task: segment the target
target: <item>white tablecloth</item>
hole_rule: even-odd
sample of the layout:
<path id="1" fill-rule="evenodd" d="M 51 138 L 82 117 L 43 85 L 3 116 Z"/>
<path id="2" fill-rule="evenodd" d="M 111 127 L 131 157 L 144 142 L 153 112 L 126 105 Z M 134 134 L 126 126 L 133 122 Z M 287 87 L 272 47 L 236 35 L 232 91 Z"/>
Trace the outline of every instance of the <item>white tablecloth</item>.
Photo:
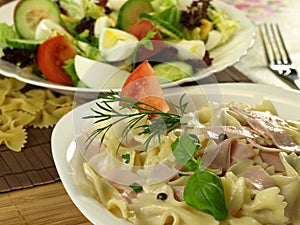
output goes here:
<path id="1" fill-rule="evenodd" d="M 300 0 L 222 0 L 225 2 L 233 5 L 237 8 L 242 11 L 252 20 L 255 25 L 258 25 L 264 22 L 275 22 L 279 24 L 283 36 L 292 60 L 296 65 L 300 74 Z M 267 68 L 267 64 L 258 28 L 256 28 L 256 37 L 255 43 L 246 56 L 241 59 L 241 61 L 234 65 L 235 67 L 253 81 L 257 83 L 268 84 L 283 87 L 289 87 L 287 84 L 275 75 Z"/>

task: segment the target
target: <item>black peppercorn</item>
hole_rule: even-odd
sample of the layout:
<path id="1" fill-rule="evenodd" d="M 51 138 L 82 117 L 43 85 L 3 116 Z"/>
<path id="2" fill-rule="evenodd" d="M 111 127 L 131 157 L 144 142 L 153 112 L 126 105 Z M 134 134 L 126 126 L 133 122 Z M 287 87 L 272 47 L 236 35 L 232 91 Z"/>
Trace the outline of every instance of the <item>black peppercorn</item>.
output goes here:
<path id="1" fill-rule="evenodd" d="M 165 193 L 159 193 L 156 198 L 159 200 L 165 201 L 168 197 L 169 196 Z"/>
<path id="2" fill-rule="evenodd" d="M 228 137 L 226 133 L 221 133 L 221 135 L 220 133 L 218 137 L 219 141 L 223 141 L 227 139 Z"/>

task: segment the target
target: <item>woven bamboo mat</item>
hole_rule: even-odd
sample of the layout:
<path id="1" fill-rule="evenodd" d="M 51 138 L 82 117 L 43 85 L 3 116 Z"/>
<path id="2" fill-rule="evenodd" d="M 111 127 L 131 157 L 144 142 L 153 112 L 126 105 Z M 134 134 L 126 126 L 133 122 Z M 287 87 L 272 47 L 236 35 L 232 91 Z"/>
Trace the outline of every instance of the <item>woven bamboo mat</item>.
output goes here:
<path id="1" fill-rule="evenodd" d="M 14 152 L 10 150 L 3 145 L 0 148 L 0 192 L 5 192 L 19 189 L 26 188 L 49 183 L 59 180 L 59 177 L 54 164 L 53 159 L 51 152 L 51 148 L 50 143 L 52 128 L 43 129 L 27 128 L 28 135 L 28 139 L 25 148 L 20 152 Z"/>
<path id="2" fill-rule="evenodd" d="M 7 225 L 76 225 L 92 225 L 76 207 L 67 194 L 61 182 L 58 181 L 54 183 L 22 189 L 18 191 L 13 191 L 0 194 L 0 224 Z"/>

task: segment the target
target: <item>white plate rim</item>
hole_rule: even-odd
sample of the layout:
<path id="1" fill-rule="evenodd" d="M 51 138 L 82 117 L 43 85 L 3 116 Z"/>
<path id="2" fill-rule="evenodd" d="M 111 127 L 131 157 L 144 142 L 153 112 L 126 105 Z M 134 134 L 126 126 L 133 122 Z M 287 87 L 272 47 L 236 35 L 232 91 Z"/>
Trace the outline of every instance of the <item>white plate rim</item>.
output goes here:
<path id="1" fill-rule="evenodd" d="M 228 67 L 233 65 L 241 60 L 241 58 L 247 54 L 254 44 L 256 34 L 254 25 L 252 23 L 243 13 L 233 6 L 218 0 L 214 0 L 212 4 L 226 11 L 231 13 L 235 18 L 241 21 L 242 30 L 239 31 L 239 34 L 245 36 L 246 40 L 243 40 L 243 44 L 242 49 L 239 45 L 238 51 L 239 53 L 229 62 L 222 62 L 216 65 L 212 64 L 206 71 L 205 73 L 191 78 L 185 78 L 178 81 L 168 83 L 161 86 L 164 88 L 173 87 L 188 82 L 200 80 L 205 78 Z M 43 79 L 34 74 L 25 72 L 20 70 L 21 69 L 14 70 L 15 65 L 0 60 L 0 73 L 5 76 L 14 78 L 26 83 L 38 86 L 55 90 L 62 93 L 71 94 L 75 92 L 78 92 L 86 94 L 91 93 L 108 92 L 112 90 L 110 89 L 97 89 L 81 87 L 75 87 L 60 85 Z M 0 7 L 0 21 L 9 23 L 7 24 L 12 24 L 13 9 L 17 1 L 12 1 Z M 236 42 L 238 37 L 234 38 L 224 45 L 216 49 L 211 51 L 211 56 L 213 56 L 231 43 Z M 120 91 L 120 89 L 113 89 L 115 91 Z"/>
<path id="2" fill-rule="evenodd" d="M 51 145 L 54 162 L 64 187 L 71 199 L 79 210 L 94 224 L 104 225 L 108 224 L 115 225 L 127 225 L 130 223 L 115 217 L 110 213 L 98 202 L 94 199 L 89 198 L 80 188 L 76 183 L 73 174 L 77 172 L 70 167 L 66 158 L 67 149 L 74 144 L 75 137 L 72 122 L 73 119 L 71 111 L 60 120 L 54 128 L 51 139 Z M 290 105 L 300 111 L 300 105 L 297 103 L 300 96 L 300 92 L 292 89 L 286 89 L 264 84 L 240 83 L 226 83 L 222 84 L 210 84 L 200 86 L 209 92 L 214 92 L 216 88 L 220 89 L 226 100 L 226 96 L 232 96 L 228 99 L 247 99 L 247 104 L 254 104 L 261 103 L 262 99 L 266 98 L 272 101 L 272 102 L 277 110 L 278 108 L 276 104 Z M 279 110 L 279 114 L 286 113 L 283 117 L 293 119 L 300 119 L 295 116 L 296 113 L 284 107 Z M 192 93 L 195 91 L 199 91 L 199 87 L 187 87 L 187 92 Z"/>

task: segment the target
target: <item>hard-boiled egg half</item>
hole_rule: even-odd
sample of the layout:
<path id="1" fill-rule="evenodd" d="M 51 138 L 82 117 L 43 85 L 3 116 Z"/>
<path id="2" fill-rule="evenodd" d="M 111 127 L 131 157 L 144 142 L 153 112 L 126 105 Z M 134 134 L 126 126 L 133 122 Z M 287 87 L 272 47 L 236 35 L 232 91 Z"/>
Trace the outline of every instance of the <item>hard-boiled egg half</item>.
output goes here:
<path id="1" fill-rule="evenodd" d="M 115 23 L 112 19 L 107 16 L 103 16 L 99 17 L 95 22 L 94 29 L 94 35 L 99 38 L 100 35 L 103 31 L 105 27 L 106 28 L 111 27 L 115 25 Z"/>
<path id="2" fill-rule="evenodd" d="M 208 34 L 208 38 L 205 45 L 207 50 L 209 51 L 218 46 L 218 45 L 221 41 L 222 39 L 222 35 L 219 31 L 213 30 L 211 30 Z"/>
<path id="3" fill-rule="evenodd" d="M 100 50 L 103 57 L 106 61 L 112 62 L 117 61 L 121 61 L 126 59 L 133 55 L 133 53 L 138 43 L 138 39 L 135 36 L 128 33 L 124 31 L 112 28 L 106 28 L 108 27 L 104 28 L 100 35 L 99 40 L 99 50 Z"/>
<path id="4" fill-rule="evenodd" d="M 199 40 L 182 40 L 176 43 L 171 43 L 171 46 L 175 47 L 178 51 L 178 58 L 182 60 L 193 59 L 201 59 L 204 57 L 206 48 L 205 49 L 205 44 L 203 41 Z"/>
<path id="5" fill-rule="evenodd" d="M 100 89 L 105 89 L 120 88 L 130 74 L 129 72 L 119 69 L 119 68 L 106 63 L 101 62 L 92 60 L 79 55 L 75 55 L 74 64 L 77 75 L 81 82 L 85 85 L 91 88 Z"/>
<path id="6" fill-rule="evenodd" d="M 36 29 L 35 34 L 35 39 L 38 40 L 46 40 L 53 36 L 57 35 L 57 33 L 62 33 L 66 34 L 67 32 L 63 27 L 49 19 L 44 19 L 40 21 Z"/>

